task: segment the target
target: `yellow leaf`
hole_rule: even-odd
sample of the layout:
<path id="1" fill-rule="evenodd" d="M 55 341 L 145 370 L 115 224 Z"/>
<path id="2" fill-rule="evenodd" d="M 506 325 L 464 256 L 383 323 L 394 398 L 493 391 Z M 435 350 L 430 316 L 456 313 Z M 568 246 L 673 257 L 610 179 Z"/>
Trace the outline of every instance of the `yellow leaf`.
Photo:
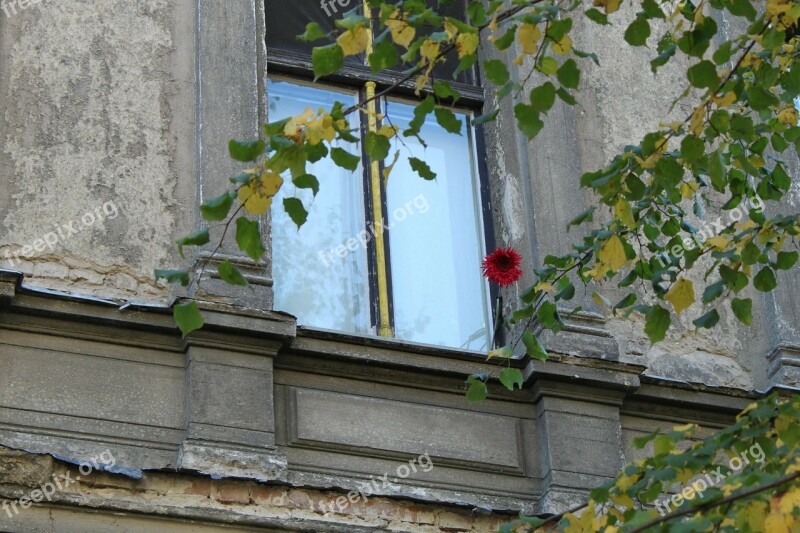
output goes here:
<path id="1" fill-rule="evenodd" d="M 606 13 L 610 14 L 618 10 L 621 4 L 621 0 L 594 0 L 592 5 L 599 7 L 603 7 Z"/>
<path id="2" fill-rule="evenodd" d="M 395 136 L 399 128 L 398 126 L 392 126 L 384 124 L 377 132 L 378 134 L 386 137 L 391 139 Z"/>
<path id="3" fill-rule="evenodd" d="M 615 494 L 610 497 L 612 502 L 618 505 L 628 508 L 634 508 L 635 504 L 631 497 L 626 494 Z"/>
<path id="4" fill-rule="evenodd" d="M 539 47 L 539 41 L 542 37 L 541 30 L 535 25 L 526 23 L 521 25 L 518 31 L 518 39 L 523 50 L 523 53 L 528 54 L 535 54 Z"/>
<path id="5" fill-rule="evenodd" d="M 283 178 L 278 173 L 268 170 L 259 176 L 240 188 L 238 194 L 238 199 L 248 213 L 255 215 L 262 215 L 268 211 L 271 207 L 272 199 L 282 186 L 284 182 Z"/>
<path id="6" fill-rule="evenodd" d="M 690 124 L 690 130 L 694 135 L 699 137 L 702 133 L 705 121 L 705 104 L 702 104 L 695 109 L 692 114 Z"/>
<path id="7" fill-rule="evenodd" d="M 800 489 L 794 487 L 785 493 L 780 500 L 779 509 L 782 513 L 788 515 L 793 513 L 794 509 L 800 508 Z"/>
<path id="8" fill-rule="evenodd" d="M 437 57 L 439 53 L 440 48 L 440 44 L 438 42 L 428 39 L 422 44 L 420 49 L 420 53 L 422 57 L 426 58 L 429 62 L 433 62 Z"/>
<path id="9" fill-rule="evenodd" d="M 798 126 L 798 113 L 797 109 L 793 106 L 787 106 L 782 109 L 778 114 L 778 120 L 782 123 L 789 126 Z"/>
<path id="10" fill-rule="evenodd" d="M 674 426 L 673 429 L 674 431 L 684 433 L 682 432 L 687 432 L 691 430 L 696 427 L 695 424 L 689 423 L 687 424 L 678 426 Z"/>
<path id="11" fill-rule="evenodd" d="M 456 46 L 459 58 L 474 54 L 478 47 L 479 41 L 479 37 L 477 33 L 463 33 L 458 37 Z"/>
<path id="12" fill-rule="evenodd" d="M 556 292 L 556 288 L 551 283 L 547 282 L 541 282 L 534 286 L 534 290 L 536 292 L 541 291 L 553 294 L 557 293 Z"/>
<path id="13" fill-rule="evenodd" d="M 714 103 L 716 103 L 720 107 L 726 107 L 731 105 L 737 101 L 737 97 L 734 91 L 728 91 L 725 95 L 721 97 L 717 97 L 713 98 Z"/>
<path id="14" fill-rule="evenodd" d="M 792 6 L 789 2 L 789 0 L 767 0 L 766 5 L 766 10 L 768 15 L 772 18 L 778 17 L 780 15 L 789 11 Z"/>
<path id="15" fill-rule="evenodd" d="M 763 525 L 763 529 L 764 533 L 790 533 L 787 523 L 782 514 L 774 512 L 771 512 L 766 518 Z"/>
<path id="16" fill-rule="evenodd" d="M 745 231 L 753 228 L 758 227 L 758 224 L 753 221 L 748 219 L 747 221 L 741 222 L 735 224 L 734 227 L 737 231 Z"/>
<path id="17" fill-rule="evenodd" d="M 687 469 L 679 469 L 676 477 L 677 481 L 684 484 L 694 477 L 695 473 L 690 469 L 686 468 Z M 678 454 L 683 453 L 679 450 L 673 450 L 673 454 Z"/>
<path id="18" fill-rule="evenodd" d="M 619 488 L 623 492 L 625 491 L 638 481 L 639 477 L 637 474 L 631 475 L 633 476 L 628 476 L 623 474 L 619 478 L 615 483 L 615 486 Z"/>
<path id="19" fill-rule="evenodd" d="M 727 249 L 730 242 L 730 240 L 728 236 L 721 235 L 710 238 L 705 241 L 707 245 L 714 249 L 718 251 L 723 251 Z"/>
<path id="20" fill-rule="evenodd" d="M 699 186 L 698 182 L 691 182 L 687 183 L 682 183 L 680 188 L 682 197 L 686 199 L 690 199 L 694 197 L 695 193 Z"/>
<path id="21" fill-rule="evenodd" d="M 672 303 L 676 313 L 679 315 L 685 309 L 692 305 L 695 301 L 695 295 L 692 281 L 683 277 L 675 283 L 665 296 L 664 299 Z"/>
<path id="22" fill-rule="evenodd" d="M 627 263 L 627 259 L 623 243 L 619 236 L 615 234 L 611 236 L 602 244 L 597 256 L 597 267 L 594 275 L 596 280 L 603 276 L 609 271 L 616 272 Z"/>
<path id="23" fill-rule="evenodd" d="M 385 167 L 383 171 L 383 176 L 384 180 L 387 180 L 399 158 L 400 153 L 398 149 L 394 154 L 392 163 Z"/>
<path id="24" fill-rule="evenodd" d="M 497 31 L 498 27 L 497 20 L 497 13 L 496 13 L 490 22 L 487 27 L 493 32 Z"/>
<path id="25" fill-rule="evenodd" d="M 628 228 L 634 228 L 636 225 L 631 208 L 630 203 L 623 198 L 621 196 L 614 208 L 614 212 L 615 218 L 619 219 Z"/>
<path id="26" fill-rule="evenodd" d="M 753 501 L 748 505 L 747 520 L 752 531 L 763 531 L 768 507 L 768 503 L 761 501 Z"/>
<path id="27" fill-rule="evenodd" d="M 560 41 L 554 43 L 552 47 L 555 54 L 562 55 L 566 55 L 572 48 L 572 42 L 571 38 L 566 34 Z"/>
<path id="28" fill-rule="evenodd" d="M 449 41 L 452 41 L 454 37 L 459 33 L 457 27 L 448 20 L 445 20 L 444 24 L 444 28 L 447 35 Z"/>
<path id="29" fill-rule="evenodd" d="M 731 495 L 734 491 L 742 487 L 742 483 L 727 484 L 727 483 L 722 486 L 722 488 L 723 492 L 726 497 Z"/>
<path id="30" fill-rule="evenodd" d="M 362 23 L 358 23 L 354 28 L 343 33 L 337 38 L 337 42 L 344 52 L 345 56 L 357 55 L 365 52 L 369 41 L 369 31 Z"/>
<path id="31" fill-rule="evenodd" d="M 416 29 L 408 24 L 401 16 L 400 9 L 394 11 L 390 17 L 386 22 L 386 26 L 390 28 L 393 41 L 397 44 L 402 46 L 408 49 L 416 34 Z"/>

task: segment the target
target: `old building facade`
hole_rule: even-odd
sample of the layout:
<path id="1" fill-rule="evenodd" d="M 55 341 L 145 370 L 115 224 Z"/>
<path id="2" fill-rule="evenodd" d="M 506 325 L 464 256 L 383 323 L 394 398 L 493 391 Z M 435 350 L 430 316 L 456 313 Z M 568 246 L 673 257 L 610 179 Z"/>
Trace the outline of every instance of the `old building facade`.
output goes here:
<path id="1" fill-rule="evenodd" d="M 744 330 L 728 315 L 713 333 L 696 333 L 688 316 L 666 342 L 650 347 L 638 321 L 609 317 L 589 296 L 558 337 L 544 339 L 553 358 L 544 363 L 521 357 L 512 362 L 525 373 L 524 390 L 512 393 L 493 381 L 488 401 L 470 405 L 464 398 L 465 376 L 491 368 L 480 351 L 301 325 L 275 303 L 272 245 L 268 237 L 266 261 L 256 264 L 230 247 L 211 260 L 202 288 L 185 294 L 154 280 L 153 269 L 188 264 L 178 256 L 173 241 L 198 227 L 197 204 L 222 192 L 241 166 L 227 158 L 227 139 L 255 138 L 272 111 L 266 76 L 289 71 L 267 53 L 268 28 L 280 26 L 280 15 L 262 0 L 21 0 L 1 2 L 0 32 L 0 214 L 0 531 L 491 531 L 517 513 L 555 513 L 570 507 L 640 453 L 629 444 L 636 435 L 691 421 L 711 431 L 728 424 L 742 407 L 771 390 L 795 390 L 800 379 L 800 270 L 783 271 L 776 293 L 749 295 L 758 303 L 753 328 Z M 528 267 L 568 247 L 577 234 L 564 231 L 568 222 L 592 201 L 576 185 L 580 173 L 596 168 L 666 115 L 671 100 L 682 91 L 679 69 L 664 69 L 654 83 L 647 69 L 647 52 L 618 51 L 619 35 L 587 25 L 578 29 L 583 48 L 596 50 L 603 66 L 585 71 L 579 106 L 558 108 L 549 118 L 544 135 L 530 144 L 517 134 L 510 109 L 481 134 L 480 159 L 486 160 L 482 223 L 490 241 L 520 250 Z M 176 298 L 196 298 L 206 314 L 207 327 L 182 339 L 169 310 Z M 220 259 L 230 259 L 245 272 L 254 290 L 224 285 L 214 270 Z M 800 207 L 800 191 L 793 189 L 786 209 Z M 525 284 L 503 294 L 509 306 Z M 659 90 L 630 90 L 647 83 Z"/>

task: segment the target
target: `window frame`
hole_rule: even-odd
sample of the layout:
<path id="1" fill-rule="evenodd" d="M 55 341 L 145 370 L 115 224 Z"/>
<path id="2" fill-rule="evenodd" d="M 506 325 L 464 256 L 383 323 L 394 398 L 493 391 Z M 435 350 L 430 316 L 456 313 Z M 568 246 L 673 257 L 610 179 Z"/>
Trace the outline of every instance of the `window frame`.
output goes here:
<path id="1" fill-rule="evenodd" d="M 314 82 L 312 61 L 309 54 L 269 46 L 268 36 L 265 36 L 266 60 L 266 81 L 269 77 L 312 86 L 338 88 L 354 92 L 359 102 L 367 101 L 367 82 L 374 82 L 376 93 L 394 86 L 406 76 L 401 72 L 392 71 L 373 74 L 369 66 L 346 62 L 337 73 Z M 390 231 L 383 229 L 383 250 L 389 322 L 382 325 L 378 269 L 379 261 L 377 247 L 373 239 L 367 246 L 367 270 L 368 274 L 370 327 L 380 338 L 415 343 L 406 339 L 398 339 L 394 336 L 395 328 L 394 296 L 392 287 Z M 487 144 L 484 126 L 466 123 L 464 127 L 470 129 L 473 139 L 471 156 L 475 162 L 476 184 L 479 205 L 480 241 L 487 253 L 496 246 L 487 157 Z M 461 97 L 453 108 L 470 116 L 480 115 L 485 105 L 485 90 L 482 85 L 481 75 L 477 62 L 468 71 L 473 83 L 468 83 L 448 79 L 451 87 L 460 93 Z M 433 92 L 432 87 L 435 80 L 432 75 L 429 84 L 424 87 L 420 96 L 416 95 L 416 85 L 413 79 L 400 83 L 391 92 L 375 101 L 380 113 L 384 108 L 386 99 L 393 98 L 415 103 Z M 488 350 L 502 342 L 497 330 L 497 304 L 499 297 L 499 288 L 484 280 L 487 299 L 485 312 L 489 319 Z M 361 164 L 365 223 L 377 220 L 373 204 L 374 190 L 370 165 Z M 388 211 L 387 190 L 382 182 L 380 188 L 381 218 L 385 224 Z M 364 138 L 368 129 L 367 118 L 360 112 L 360 138 Z M 363 163 L 369 161 L 362 141 L 360 155 Z M 379 168 L 383 171 L 385 162 L 381 161 Z M 458 347 L 448 348 L 466 350 Z M 353 332 L 341 332 L 348 335 Z"/>

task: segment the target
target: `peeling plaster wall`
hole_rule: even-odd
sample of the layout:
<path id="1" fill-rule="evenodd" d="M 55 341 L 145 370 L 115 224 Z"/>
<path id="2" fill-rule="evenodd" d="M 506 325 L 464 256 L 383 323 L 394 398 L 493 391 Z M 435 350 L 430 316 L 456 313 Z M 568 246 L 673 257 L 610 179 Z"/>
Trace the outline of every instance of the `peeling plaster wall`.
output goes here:
<path id="1" fill-rule="evenodd" d="M 689 86 L 684 73 L 691 62 L 680 54 L 654 76 L 649 67 L 665 22 L 652 20 L 652 35 L 647 47 L 633 48 L 624 43 L 623 35 L 628 21 L 634 18 L 636 6 L 625 4 L 620 12 L 613 15 L 615 26 L 601 26 L 577 17 L 572 35 L 577 49 L 597 52 L 600 67 L 587 60 L 580 61 L 583 71 L 577 106 L 570 107 L 557 100 L 539 137 L 529 143 L 517 130 L 511 109 L 502 110 L 497 123 L 487 128 L 495 221 L 499 245 L 513 245 L 536 267 L 546 255 L 566 253 L 581 237 L 581 228 L 566 229 L 568 222 L 594 202 L 590 192 L 579 187 L 580 174 L 602 168 L 628 144 L 638 144 L 646 133 L 659 128 L 659 122 L 682 121 L 692 112 L 696 99 L 689 96 L 670 109 L 673 102 Z M 750 329 L 743 326 L 721 305 L 721 323 L 713 330 L 696 331 L 691 322 L 706 311 L 698 304 L 682 313 L 666 341 L 651 348 L 640 318 L 614 318 L 591 299 L 592 290 L 598 290 L 616 302 L 622 295 L 614 282 L 588 288 L 585 292 L 579 289 L 573 305 L 585 308 L 583 319 L 595 324 L 601 321 L 619 344 L 619 360 L 648 366 L 648 374 L 679 380 L 747 389 L 764 389 L 768 383 L 766 356 L 776 344 L 796 331 L 799 298 L 792 296 L 797 272 L 782 274 L 784 283 L 775 295 L 766 297 L 749 287 L 742 296 L 754 298 L 754 324 Z M 529 286 L 530 277 L 505 292 L 506 309 L 515 308 L 522 290 Z M 511 67 L 513 78 L 524 80 L 533 67 L 529 56 L 520 67 Z M 731 21 L 722 20 L 717 38 L 719 43 L 738 30 Z M 701 260 L 692 276 L 699 297 L 705 282 L 701 279 L 705 265 Z M 707 207 L 706 224 L 717 217 L 720 203 Z M 534 74 L 526 85 L 529 90 L 545 80 Z M 791 175 L 797 175 L 797 158 L 790 160 Z M 495 56 L 507 60 L 520 52 L 512 49 L 508 54 Z M 640 294 L 640 301 L 653 301 L 652 295 Z M 794 205 L 798 194 L 790 194 L 787 203 Z M 596 221 L 609 215 L 597 212 Z"/>
<path id="2" fill-rule="evenodd" d="M 167 290 L 154 284 L 153 269 L 177 263 L 173 240 L 194 224 L 193 121 L 193 8 L 189 2 L 161 0 L 71 0 L 67 3 L 47 0 L 0 20 L 0 180 L 6 192 L 0 200 L 0 267 L 24 271 L 30 285 L 108 296 L 162 299 Z M 13 254 L 26 246 L 33 247 L 50 232 L 59 237 L 51 249 L 40 244 L 32 257 L 18 263 Z"/>

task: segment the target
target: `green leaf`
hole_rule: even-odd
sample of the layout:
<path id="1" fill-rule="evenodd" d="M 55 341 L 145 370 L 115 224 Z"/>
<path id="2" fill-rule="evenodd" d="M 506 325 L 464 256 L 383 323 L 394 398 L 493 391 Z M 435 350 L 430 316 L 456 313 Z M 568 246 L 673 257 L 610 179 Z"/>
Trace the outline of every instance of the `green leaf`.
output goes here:
<path id="1" fill-rule="evenodd" d="M 469 387 L 466 394 L 466 397 L 469 402 L 474 403 L 482 401 L 487 398 L 488 394 L 488 390 L 485 383 L 476 379 L 469 382 Z"/>
<path id="2" fill-rule="evenodd" d="M 513 44 L 517 28 L 518 26 L 514 25 L 510 26 L 506 33 L 501 37 L 495 40 L 494 43 L 495 47 L 499 50 L 505 50 Z"/>
<path id="3" fill-rule="evenodd" d="M 241 273 L 233 264 L 226 260 L 220 264 L 217 270 L 222 280 L 231 285 L 242 286 L 249 286 L 249 283 Z"/>
<path id="4" fill-rule="evenodd" d="M 727 183 L 727 176 L 725 164 L 721 148 L 719 149 L 709 155 L 709 175 L 713 188 L 721 193 L 726 189 Z"/>
<path id="5" fill-rule="evenodd" d="M 725 282 L 727 287 L 737 293 L 747 286 L 748 282 L 748 277 L 744 274 L 731 268 L 726 265 L 721 265 L 719 268 L 720 276 Z"/>
<path id="6" fill-rule="evenodd" d="M 585 11 L 585 15 L 591 20 L 598 24 L 605 25 L 609 24 L 608 16 L 604 13 L 594 8 L 591 8 Z"/>
<path id="7" fill-rule="evenodd" d="M 513 392 L 515 384 L 520 389 L 522 389 L 523 383 L 523 374 L 519 369 L 513 368 L 505 368 L 500 373 L 499 378 L 500 382 L 509 390 Z"/>
<path id="8" fill-rule="evenodd" d="M 677 48 L 674 44 L 667 48 L 662 52 L 654 59 L 650 61 L 651 67 L 651 71 L 655 74 L 658 68 L 668 63 L 671 58 L 675 55 Z"/>
<path id="9" fill-rule="evenodd" d="M 326 38 L 327 36 L 316 22 L 311 22 L 306 25 L 306 31 L 302 34 L 297 36 L 297 40 L 304 42 L 311 42 L 322 39 Z"/>
<path id="10" fill-rule="evenodd" d="M 501 86 L 506 84 L 510 79 L 510 74 L 504 62 L 500 60 L 488 60 L 483 62 L 484 71 L 487 78 L 489 80 L 496 85 Z"/>
<path id="11" fill-rule="evenodd" d="M 374 47 L 374 51 L 368 55 L 368 61 L 373 73 L 380 72 L 394 67 L 400 60 L 400 55 L 396 48 L 389 39 L 384 39 L 377 42 Z"/>
<path id="12" fill-rule="evenodd" d="M 645 316 L 646 320 L 645 331 L 652 345 L 664 339 L 667 331 L 671 323 L 671 316 L 669 311 L 659 305 L 656 305 L 651 307 Z"/>
<path id="13" fill-rule="evenodd" d="M 501 109 L 497 108 L 492 111 L 484 114 L 477 117 L 473 120 L 473 124 L 477 126 L 482 125 L 495 120 L 499 113 Z"/>
<path id="14" fill-rule="evenodd" d="M 378 133 L 370 131 L 366 135 L 364 143 L 365 152 L 370 157 L 372 161 L 382 161 L 387 158 L 391 147 L 390 139 L 387 137 Z"/>
<path id="15" fill-rule="evenodd" d="M 555 101 L 556 93 L 555 85 L 548 81 L 542 85 L 533 89 L 530 94 L 531 105 L 537 112 L 545 112 L 552 108 Z"/>
<path id="16" fill-rule="evenodd" d="M 175 321 L 182 333 L 184 337 L 190 333 L 203 327 L 204 323 L 204 320 L 197 306 L 197 303 L 193 301 L 186 304 L 175 305 L 173 309 L 173 314 Z"/>
<path id="17" fill-rule="evenodd" d="M 706 287 L 703 294 L 702 301 L 704 304 L 708 304 L 720 296 L 724 291 L 726 287 L 726 283 L 722 280 Z"/>
<path id="18" fill-rule="evenodd" d="M 235 196 L 235 192 L 229 191 L 216 198 L 207 201 L 200 206 L 201 215 L 205 221 L 220 221 L 225 219 L 229 213 Z"/>
<path id="19" fill-rule="evenodd" d="M 487 355 L 487 360 L 495 357 L 499 358 L 508 359 L 512 358 L 514 356 L 512 348 L 509 346 L 505 346 L 489 351 Z"/>
<path id="20" fill-rule="evenodd" d="M 335 73 L 343 66 L 344 60 L 344 54 L 343 50 L 339 45 L 334 43 L 323 47 L 315 47 L 312 52 L 312 63 L 315 79 L 315 81 L 322 77 Z"/>
<path id="21" fill-rule="evenodd" d="M 358 168 L 361 158 L 352 154 L 339 147 L 335 147 L 331 149 L 331 158 L 336 165 L 347 170 L 354 171 Z"/>
<path id="22" fill-rule="evenodd" d="M 685 161 L 690 162 L 700 159 L 705 153 L 705 142 L 701 139 L 693 135 L 686 135 L 681 142 L 681 156 Z"/>
<path id="23" fill-rule="evenodd" d="M 557 78 L 561 84 L 565 87 L 573 89 L 577 89 L 580 81 L 580 70 L 574 60 L 570 58 L 566 60 L 560 68 L 556 71 Z"/>
<path id="24" fill-rule="evenodd" d="M 514 106 L 514 112 L 518 122 L 518 126 L 521 132 L 526 135 L 529 139 L 533 139 L 541 130 L 544 126 L 543 122 L 539 117 L 539 113 L 531 106 L 520 103 Z"/>
<path id="25" fill-rule="evenodd" d="M 638 15 L 625 31 L 624 38 L 631 46 L 642 46 L 646 44 L 647 40 L 651 33 L 650 25 L 647 19 Z"/>
<path id="26" fill-rule="evenodd" d="M 461 134 L 463 123 L 452 111 L 446 108 L 438 107 L 433 110 L 438 123 L 447 131 L 454 134 Z"/>
<path id="27" fill-rule="evenodd" d="M 285 198 L 283 201 L 284 209 L 299 229 L 306 221 L 308 217 L 308 213 L 301 202 L 298 198 Z"/>
<path id="28" fill-rule="evenodd" d="M 190 281 L 190 275 L 188 270 L 163 270 L 157 269 L 155 272 L 156 282 L 160 279 L 165 279 L 169 283 L 179 283 L 184 287 L 189 285 Z"/>
<path id="29" fill-rule="evenodd" d="M 692 322 L 696 327 L 709 329 L 714 327 L 719 321 L 720 317 L 718 312 L 715 308 L 697 319 Z"/>
<path id="30" fill-rule="evenodd" d="M 415 157 L 409 157 L 409 163 L 412 169 L 420 175 L 424 179 L 429 180 L 433 180 L 436 178 L 436 174 L 435 174 L 427 163 Z"/>
<path id="31" fill-rule="evenodd" d="M 523 333 L 522 341 L 526 348 L 527 354 L 531 357 L 538 360 L 546 361 L 548 357 L 548 354 L 539 341 L 532 333 L 527 331 Z"/>
<path id="32" fill-rule="evenodd" d="M 792 251 L 790 252 L 778 252 L 776 259 L 775 268 L 782 270 L 789 270 L 797 263 L 799 255 L 797 251 Z"/>
<path id="33" fill-rule="evenodd" d="M 556 74 L 559 66 L 557 61 L 552 57 L 546 56 L 541 59 L 537 65 L 538 70 L 545 74 L 549 76 L 555 74 Z"/>
<path id="34" fill-rule="evenodd" d="M 747 90 L 747 99 L 750 107 L 756 111 L 762 111 L 768 109 L 769 107 L 778 104 L 778 99 L 773 94 L 760 85 L 754 84 Z"/>
<path id="35" fill-rule="evenodd" d="M 545 328 L 549 329 L 555 333 L 559 333 L 563 327 L 564 323 L 560 315 L 556 304 L 546 299 L 541 305 L 537 313 L 537 317 L 539 321 Z M 574 285 L 570 284 L 570 285 L 574 290 Z"/>
<path id="36" fill-rule="evenodd" d="M 770 267 L 764 266 L 753 279 L 753 283 L 756 289 L 762 292 L 767 292 L 771 291 L 777 287 L 777 281 L 773 270 Z"/>
<path id="37" fill-rule="evenodd" d="M 241 142 L 234 140 L 229 140 L 229 153 L 231 158 L 237 161 L 244 162 L 250 162 L 254 161 L 264 152 L 265 144 L 263 140 L 259 140 L 248 142 Z"/>
<path id="38" fill-rule="evenodd" d="M 201 246 L 210 242 L 209 230 L 207 228 L 198 231 L 186 237 L 177 240 L 178 250 L 181 257 L 183 257 L 183 246 Z"/>
<path id="39" fill-rule="evenodd" d="M 319 193 L 319 182 L 317 178 L 313 175 L 309 174 L 305 174 L 297 178 L 293 179 L 293 184 L 297 187 L 303 189 L 311 189 L 315 197 Z"/>
<path id="40" fill-rule="evenodd" d="M 250 220 L 243 216 L 237 219 L 236 241 L 239 248 L 255 261 L 259 261 L 266 251 L 263 246 L 258 222 Z"/>
<path id="41" fill-rule="evenodd" d="M 744 299 L 734 298 L 731 302 L 731 307 L 734 314 L 739 321 L 748 326 L 752 325 L 752 300 L 748 298 Z"/>
<path id="42" fill-rule="evenodd" d="M 457 90 L 453 89 L 449 81 L 436 81 L 433 86 L 434 90 L 434 94 L 441 99 L 450 99 L 454 104 L 460 99 L 461 95 Z"/>
<path id="43" fill-rule="evenodd" d="M 688 79 L 692 86 L 699 88 L 715 89 L 720 85 L 720 80 L 715 66 L 710 60 L 703 60 L 689 68 L 687 72 Z"/>
<path id="44" fill-rule="evenodd" d="M 592 206 L 578 215 L 568 223 L 568 229 L 575 225 L 580 225 L 585 222 L 593 221 L 593 215 L 596 209 L 596 206 Z"/>
<path id="45" fill-rule="evenodd" d="M 413 111 L 414 117 L 409 123 L 409 128 L 404 131 L 403 135 L 407 137 L 414 136 L 418 136 L 425 122 L 427 115 L 434 111 L 435 103 L 433 96 L 429 95 L 416 106 Z"/>

